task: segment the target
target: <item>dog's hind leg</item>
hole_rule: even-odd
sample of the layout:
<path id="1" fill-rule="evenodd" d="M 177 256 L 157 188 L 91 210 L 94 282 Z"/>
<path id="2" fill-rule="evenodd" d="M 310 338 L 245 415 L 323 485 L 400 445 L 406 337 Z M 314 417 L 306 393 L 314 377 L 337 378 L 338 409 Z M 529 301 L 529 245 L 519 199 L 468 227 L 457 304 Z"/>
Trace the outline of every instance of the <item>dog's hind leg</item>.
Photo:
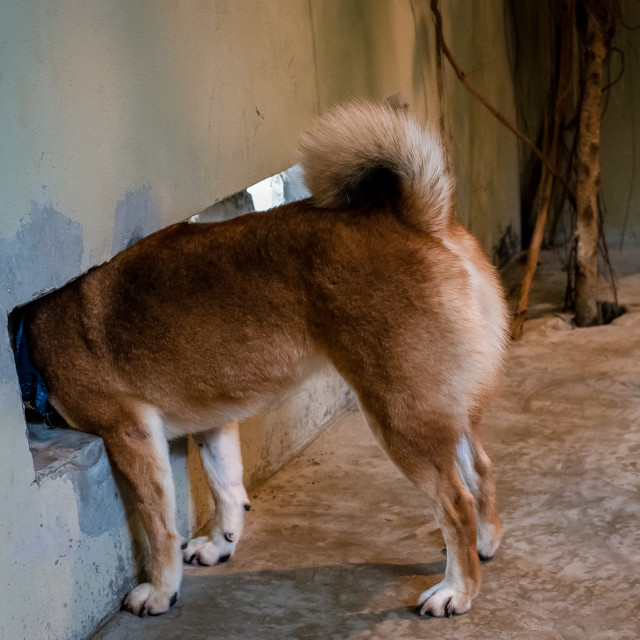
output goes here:
<path id="1" fill-rule="evenodd" d="M 182 576 L 182 561 L 180 553 L 180 539 L 175 522 L 175 490 L 170 466 L 167 442 L 164 435 L 160 416 L 154 409 L 136 410 L 126 409 L 115 416 L 113 407 L 108 408 L 114 417 L 108 429 L 103 428 L 95 429 L 103 437 L 108 455 L 131 486 L 136 507 L 141 517 L 148 538 L 150 549 L 150 581 L 139 585 L 129 592 L 123 603 L 123 607 L 140 616 L 161 614 L 167 611 L 176 601 Z"/>
<path id="2" fill-rule="evenodd" d="M 474 495 L 477 521 L 477 548 L 480 559 L 484 561 L 491 559 L 499 545 L 502 537 L 502 524 L 497 510 L 495 481 L 490 460 L 483 448 L 478 435 L 469 433 L 460 438 L 456 451 L 456 465 L 466 488 Z"/>
<path id="3" fill-rule="evenodd" d="M 203 464 L 216 505 L 210 536 L 200 536 L 189 541 L 183 551 L 183 559 L 189 563 L 196 561 L 201 564 L 212 565 L 227 561 L 233 554 L 242 533 L 244 514 L 251 507 L 243 483 L 243 469 L 238 428 L 238 422 L 233 422 L 224 427 L 196 435 L 195 439 L 199 447 Z"/>
<path id="4" fill-rule="evenodd" d="M 422 593 L 418 600 L 419 613 L 437 616 L 447 616 L 467 612 L 480 587 L 481 577 L 480 564 L 476 547 L 476 522 L 473 496 L 463 484 L 455 464 L 457 435 L 465 429 L 467 419 L 452 415 L 429 413 L 425 415 L 402 409 L 386 407 L 374 414 L 365 408 L 370 425 L 392 460 L 416 486 L 424 492 L 434 506 L 437 521 L 443 533 L 447 549 L 447 562 L 444 580 Z"/>

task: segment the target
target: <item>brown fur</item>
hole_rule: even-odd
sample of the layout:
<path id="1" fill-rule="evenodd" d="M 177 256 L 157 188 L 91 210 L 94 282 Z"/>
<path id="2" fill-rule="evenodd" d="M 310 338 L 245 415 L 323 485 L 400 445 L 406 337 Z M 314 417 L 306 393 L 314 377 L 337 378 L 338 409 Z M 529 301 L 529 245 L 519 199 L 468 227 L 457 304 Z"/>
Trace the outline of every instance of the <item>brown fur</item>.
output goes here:
<path id="1" fill-rule="evenodd" d="M 112 458 L 131 483 L 151 543 L 151 584 L 126 603 L 137 614 L 165 612 L 179 585 L 179 547 L 167 474 L 166 445 L 154 419 L 180 424 L 169 436 L 205 431 L 260 408 L 270 398 L 295 384 L 328 360 L 352 386 L 376 436 L 399 468 L 432 500 L 447 543 L 449 558 L 443 587 L 421 601 L 422 611 L 442 616 L 467 610 L 481 583 L 478 553 L 491 556 L 501 536 L 490 464 L 479 442 L 479 413 L 497 382 L 504 344 L 506 316 L 495 274 L 477 245 L 452 215 L 451 178 L 445 174 L 438 145 L 412 119 L 380 106 L 357 104 L 320 119 L 303 143 L 303 164 L 315 198 L 216 224 L 178 224 L 147 237 L 106 264 L 31 305 L 28 321 L 34 360 L 46 377 L 54 407 L 76 428 L 101 435 Z M 457 449 L 463 437 L 469 445 L 478 482 L 474 490 L 456 469 Z M 361 170 L 352 192 L 339 189 L 355 162 Z M 360 146 L 352 159 L 354 140 L 344 135 L 354 127 Z M 336 171 L 325 155 L 335 152 L 343 164 Z M 411 153 L 397 160 L 405 146 Z M 389 138 L 376 141 L 382 129 Z"/>

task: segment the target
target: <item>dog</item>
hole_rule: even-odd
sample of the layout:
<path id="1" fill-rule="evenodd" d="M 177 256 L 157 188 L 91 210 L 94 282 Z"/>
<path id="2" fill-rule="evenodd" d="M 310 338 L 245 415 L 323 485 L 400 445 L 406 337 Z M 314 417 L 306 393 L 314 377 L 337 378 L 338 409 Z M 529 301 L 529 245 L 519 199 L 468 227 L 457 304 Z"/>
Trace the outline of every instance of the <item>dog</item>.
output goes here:
<path id="1" fill-rule="evenodd" d="M 209 565 L 229 560 L 240 538 L 249 501 L 243 485 L 237 422 L 324 366 L 332 365 L 353 389 L 371 429 L 386 453 L 432 504 L 448 550 L 444 580 L 418 596 L 419 613 L 443 617 L 468 611 L 481 583 L 480 560 L 492 557 L 502 537 L 491 464 L 480 442 L 480 417 L 500 378 L 507 339 L 507 312 L 496 274 L 477 243 L 455 219 L 454 185 L 437 136 L 406 112 L 385 105 L 360 101 L 337 107 L 315 121 L 301 139 L 299 158 L 311 198 L 215 224 L 178 223 L 151 235 L 62 288 L 31 303 L 23 315 L 33 364 L 45 381 L 51 406 L 74 428 L 101 436 L 112 462 L 128 480 L 150 544 L 150 577 L 127 594 L 122 606 L 140 616 L 166 613 L 179 595 L 183 560 Z M 191 433 L 198 443 L 216 507 L 211 534 L 182 543 L 175 524 L 175 495 L 166 441 Z"/>

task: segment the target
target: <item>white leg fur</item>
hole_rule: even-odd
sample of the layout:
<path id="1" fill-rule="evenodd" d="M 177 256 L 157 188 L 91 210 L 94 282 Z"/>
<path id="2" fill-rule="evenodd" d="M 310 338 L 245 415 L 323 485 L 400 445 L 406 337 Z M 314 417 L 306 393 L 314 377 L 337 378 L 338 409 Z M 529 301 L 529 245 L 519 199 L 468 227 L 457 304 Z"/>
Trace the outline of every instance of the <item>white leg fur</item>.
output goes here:
<path id="1" fill-rule="evenodd" d="M 477 501 L 480 489 L 480 479 L 476 470 L 476 463 L 479 462 L 486 468 L 490 466 L 490 462 L 484 450 L 475 441 L 473 450 L 467 436 L 462 436 L 458 444 L 456 452 L 456 466 L 465 487 L 473 496 L 476 501 L 477 541 L 478 553 L 482 559 L 489 559 L 493 556 L 501 540 L 501 531 L 495 529 L 493 523 L 489 522 L 477 507 Z"/>
<path id="2" fill-rule="evenodd" d="M 456 465 L 462 481 L 467 489 L 475 497 L 478 492 L 478 478 L 474 466 L 473 455 L 468 440 L 466 436 L 462 436 L 458 444 L 456 451 Z"/>
<path id="3" fill-rule="evenodd" d="M 249 500 L 243 485 L 243 469 L 241 456 L 238 423 L 234 422 L 222 428 L 196 435 L 195 439 L 199 446 L 203 464 L 216 505 L 212 528 L 210 536 L 202 536 L 190 540 L 183 551 L 183 559 L 189 563 L 196 561 L 205 565 L 212 565 L 227 561 L 233 554 L 242 533 L 245 510 L 249 509 Z"/>

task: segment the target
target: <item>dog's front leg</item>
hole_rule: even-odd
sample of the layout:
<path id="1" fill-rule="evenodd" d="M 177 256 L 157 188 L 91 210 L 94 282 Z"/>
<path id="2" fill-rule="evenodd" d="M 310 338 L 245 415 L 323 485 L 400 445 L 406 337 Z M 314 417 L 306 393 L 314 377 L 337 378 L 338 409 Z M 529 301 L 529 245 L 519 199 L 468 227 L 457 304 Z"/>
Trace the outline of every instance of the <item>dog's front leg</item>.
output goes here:
<path id="1" fill-rule="evenodd" d="M 153 410 L 147 410 L 141 416 L 129 411 L 121 416 L 116 427 L 101 431 L 109 456 L 128 481 L 132 489 L 136 506 L 141 516 L 150 546 L 150 581 L 139 585 L 129 592 L 123 603 L 123 607 L 140 616 L 148 615 L 158 615 L 167 611 L 177 600 L 182 576 L 182 562 L 180 552 L 180 539 L 175 522 L 175 490 L 170 466 L 167 442 L 162 429 L 161 419 Z"/>
<path id="2" fill-rule="evenodd" d="M 199 447 L 204 467 L 216 505 L 210 536 L 201 536 L 190 540 L 183 551 L 184 560 L 189 564 L 195 561 L 205 565 L 212 565 L 227 561 L 233 554 L 243 529 L 244 512 L 250 508 L 249 501 L 243 483 L 243 469 L 240 446 L 238 422 L 233 422 L 222 428 L 196 435 L 195 439 Z"/>

